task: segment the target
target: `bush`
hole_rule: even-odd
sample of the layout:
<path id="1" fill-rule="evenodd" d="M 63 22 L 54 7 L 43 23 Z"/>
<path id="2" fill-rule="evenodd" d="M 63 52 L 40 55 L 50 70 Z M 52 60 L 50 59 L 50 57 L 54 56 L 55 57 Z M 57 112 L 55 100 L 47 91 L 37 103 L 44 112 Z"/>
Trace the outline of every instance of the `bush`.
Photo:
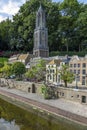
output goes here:
<path id="1" fill-rule="evenodd" d="M 8 58 L 12 56 L 12 55 L 16 55 L 20 53 L 21 52 L 13 51 L 3 51 L 1 52 L 0 53 L 0 57 L 7 57 Z"/>
<path id="2" fill-rule="evenodd" d="M 42 85 L 41 88 L 41 92 L 44 94 L 46 90 L 46 86 L 44 85 Z"/>
<path id="3" fill-rule="evenodd" d="M 0 57 L 0 63 L 3 63 L 8 61 L 8 58 Z"/>
<path id="4" fill-rule="evenodd" d="M 51 95 L 50 95 L 47 93 L 44 94 L 44 99 L 52 99 Z"/>
<path id="5" fill-rule="evenodd" d="M 43 84 L 41 88 L 41 91 L 44 96 L 44 99 L 52 99 L 51 93 L 50 92 L 50 88 L 44 84 Z"/>
<path id="6" fill-rule="evenodd" d="M 72 51 L 68 52 L 63 51 L 63 52 L 56 51 L 52 51 L 51 53 L 50 51 L 50 56 L 58 56 L 56 55 L 63 56 L 67 55 L 71 56 L 76 55 L 81 56 L 85 56 L 87 53 L 87 51 L 77 52 Z"/>

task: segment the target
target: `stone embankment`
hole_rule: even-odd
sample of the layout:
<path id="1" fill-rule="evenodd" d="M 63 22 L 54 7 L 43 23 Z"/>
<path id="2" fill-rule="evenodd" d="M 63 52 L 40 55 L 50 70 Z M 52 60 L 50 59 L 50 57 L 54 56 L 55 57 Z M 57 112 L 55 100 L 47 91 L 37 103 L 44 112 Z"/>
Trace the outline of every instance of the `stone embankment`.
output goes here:
<path id="1" fill-rule="evenodd" d="M 1 78 L 0 81 L 0 85 L 1 87 L 5 86 L 9 88 L 15 88 L 22 91 L 32 93 L 41 93 L 41 87 L 43 83 L 35 83 L 27 81 L 17 81 L 13 79 L 9 79 Z"/>
<path id="2" fill-rule="evenodd" d="M 0 95 L 5 95 L 3 96 L 8 97 L 14 100 L 12 101 L 15 102 L 16 102 L 16 100 L 23 103 L 24 106 L 26 106 L 26 104 L 30 106 L 32 106 L 32 108 L 34 108 L 38 109 L 43 112 L 45 111 L 46 112 L 54 116 L 54 117 L 57 116 L 55 117 L 59 116 L 58 117 L 60 116 L 69 120 L 71 120 L 75 122 L 77 122 L 81 124 L 83 124 L 87 126 L 87 118 L 85 115 L 84 117 L 82 113 L 77 114 L 79 113 L 75 113 L 82 108 L 80 106 L 79 104 L 79 109 L 76 108 L 76 104 L 67 102 L 63 103 L 65 102 L 62 100 L 58 101 L 60 100 L 45 100 L 37 95 L 35 94 L 31 95 L 33 94 L 30 94 L 26 93 L 28 94 L 15 90 L 15 89 L 13 90 L 0 88 Z M 69 106 L 70 107 L 69 105 L 73 105 L 71 106 L 75 111 L 73 114 L 73 110 L 71 113 Z M 66 109 L 68 110 L 63 109 L 65 105 Z M 60 105 L 61 104 L 62 107 L 60 107 Z M 81 110 L 82 112 L 84 111 L 82 110 Z M 61 103 L 59 104 L 57 103 Z M 64 106 L 62 106 L 63 104 Z M 85 107 L 84 105 L 83 107 Z"/>

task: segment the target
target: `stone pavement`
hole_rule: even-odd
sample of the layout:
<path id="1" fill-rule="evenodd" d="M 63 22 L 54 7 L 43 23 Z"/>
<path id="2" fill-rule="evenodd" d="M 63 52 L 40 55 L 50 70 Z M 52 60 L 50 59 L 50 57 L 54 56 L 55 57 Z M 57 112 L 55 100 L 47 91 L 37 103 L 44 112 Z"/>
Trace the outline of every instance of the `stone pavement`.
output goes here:
<path id="1" fill-rule="evenodd" d="M 59 108 L 63 110 L 68 111 L 72 113 L 86 117 L 87 117 L 87 105 L 78 103 L 76 102 L 71 101 L 63 99 L 55 99 L 45 100 L 42 95 L 41 95 L 34 93 L 29 93 L 25 92 L 15 89 L 9 89 L 5 87 L 2 88 L 0 87 L 1 90 L 4 90 L 18 95 L 31 99 L 36 100 L 36 101 L 44 103 L 49 105 L 52 106 Z"/>

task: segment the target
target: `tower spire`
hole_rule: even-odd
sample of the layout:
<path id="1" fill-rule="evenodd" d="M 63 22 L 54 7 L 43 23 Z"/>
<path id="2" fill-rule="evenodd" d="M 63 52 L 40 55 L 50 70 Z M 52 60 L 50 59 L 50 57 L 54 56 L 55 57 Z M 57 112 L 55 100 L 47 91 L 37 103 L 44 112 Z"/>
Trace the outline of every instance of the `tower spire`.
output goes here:
<path id="1" fill-rule="evenodd" d="M 40 1 L 40 5 L 36 15 L 36 28 L 41 28 L 45 27 L 46 20 L 45 17 L 45 12 L 43 8 L 42 7 L 41 3 Z"/>
<path id="2" fill-rule="evenodd" d="M 36 27 L 34 31 L 34 45 L 33 54 L 37 57 L 48 57 L 49 53 L 48 42 L 48 28 L 47 30 L 46 25 L 45 13 L 44 9 L 42 7 L 41 3 L 40 2 L 40 6 L 36 14 Z"/>
<path id="3" fill-rule="evenodd" d="M 41 1 L 39 2 L 40 4 L 41 7 Z"/>

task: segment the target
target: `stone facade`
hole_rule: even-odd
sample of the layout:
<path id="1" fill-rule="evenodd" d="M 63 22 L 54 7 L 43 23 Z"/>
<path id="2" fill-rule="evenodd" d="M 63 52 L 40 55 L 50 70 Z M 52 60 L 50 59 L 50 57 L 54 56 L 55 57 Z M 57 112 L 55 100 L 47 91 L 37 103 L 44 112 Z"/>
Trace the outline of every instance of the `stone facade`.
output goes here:
<path id="1" fill-rule="evenodd" d="M 87 90 L 76 89 L 68 88 L 64 88 L 58 87 L 57 91 L 56 92 L 57 98 L 62 98 L 76 102 L 83 103 L 83 104 L 87 104 Z"/>
<path id="2" fill-rule="evenodd" d="M 59 85 L 63 83 L 62 79 L 61 81 L 59 70 L 60 71 L 62 65 L 67 63 L 59 59 L 55 59 L 51 61 L 47 64 L 46 65 L 46 82 L 51 83 L 57 85 Z"/>
<path id="3" fill-rule="evenodd" d="M 8 87 L 10 89 L 15 88 L 25 92 L 32 93 L 39 93 L 40 94 L 41 93 L 41 89 L 42 83 L 36 83 L 24 81 L 16 81 L 12 79 L 7 79 L 1 78 L 0 81 L 0 86 L 3 87 Z"/>
<path id="4" fill-rule="evenodd" d="M 72 57 L 69 63 L 70 69 L 70 71 L 74 73 L 75 75 L 75 82 L 74 80 L 73 84 L 76 84 L 76 81 L 79 86 L 81 85 L 82 87 L 82 85 L 87 86 L 87 54 L 85 57 L 81 57 L 75 56 Z"/>
<path id="5" fill-rule="evenodd" d="M 82 104 L 87 104 L 87 90 L 77 89 L 68 88 L 60 87 L 55 87 L 55 94 L 57 98 L 63 98 L 67 100 L 72 100 L 70 101 L 78 102 Z M 9 89 L 15 88 L 22 91 L 29 93 L 35 93 L 42 94 L 41 89 L 41 85 L 42 87 L 43 83 L 36 83 L 30 82 L 18 81 L 10 80 L 12 79 L 7 80 L 3 78 L 1 79 L 0 80 L 0 86 L 2 87 L 6 87 L 11 88 Z"/>
<path id="6" fill-rule="evenodd" d="M 48 40 L 48 28 L 47 30 L 46 26 L 45 11 L 43 9 L 41 5 L 40 6 L 37 12 L 36 17 L 36 27 L 34 31 L 34 42 L 33 55 L 36 57 L 48 57 L 49 55 Z"/>

